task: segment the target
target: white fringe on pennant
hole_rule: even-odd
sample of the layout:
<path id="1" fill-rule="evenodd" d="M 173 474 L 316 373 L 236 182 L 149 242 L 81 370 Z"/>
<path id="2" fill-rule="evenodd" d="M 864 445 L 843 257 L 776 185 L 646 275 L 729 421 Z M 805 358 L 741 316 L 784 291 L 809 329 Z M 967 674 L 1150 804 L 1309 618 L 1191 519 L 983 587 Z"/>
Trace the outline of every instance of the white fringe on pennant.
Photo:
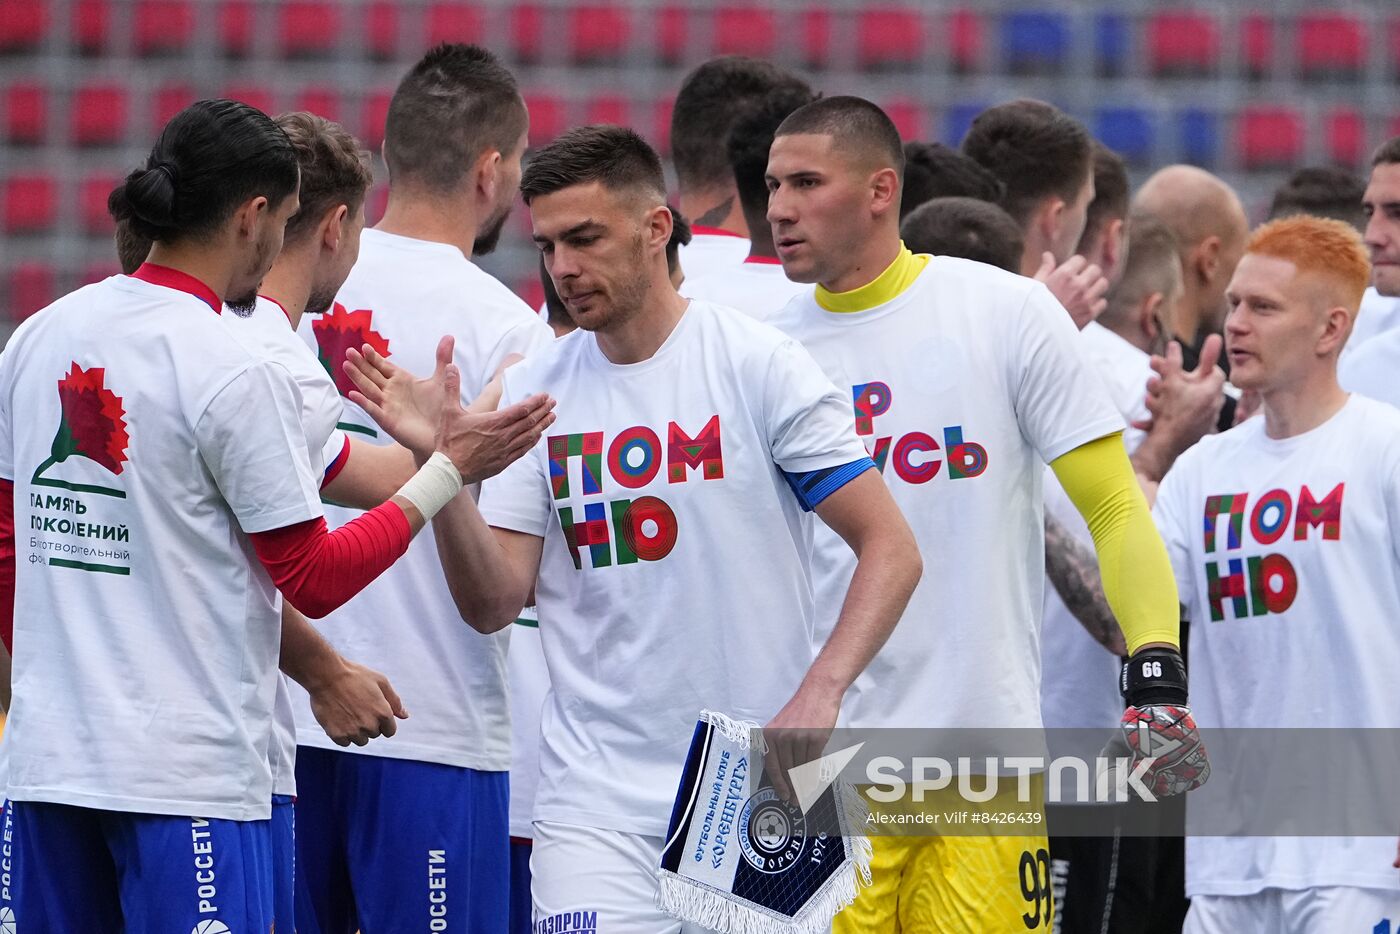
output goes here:
<path id="1" fill-rule="evenodd" d="M 766 754 L 767 747 L 761 726 L 753 721 L 735 719 L 719 712 L 706 709 L 701 711 L 699 718 L 701 722 L 709 724 L 726 739 L 733 743 L 752 748 Z"/>

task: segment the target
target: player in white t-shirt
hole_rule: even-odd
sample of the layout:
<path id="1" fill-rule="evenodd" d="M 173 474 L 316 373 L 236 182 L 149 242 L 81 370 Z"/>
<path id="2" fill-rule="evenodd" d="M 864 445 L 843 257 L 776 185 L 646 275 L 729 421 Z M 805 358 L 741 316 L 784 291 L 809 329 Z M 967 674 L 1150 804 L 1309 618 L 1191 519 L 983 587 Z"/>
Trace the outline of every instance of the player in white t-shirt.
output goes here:
<path id="1" fill-rule="evenodd" d="M 694 238 L 680 251 L 687 276 L 696 279 L 738 270 L 750 252 L 747 228 L 726 151 L 726 141 L 735 119 L 775 92 L 796 90 L 810 94 L 812 89 L 801 78 L 768 61 L 741 56 L 724 56 L 704 62 L 686 75 L 677 93 L 670 124 L 671 159 L 677 175 L 680 212 L 691 222 Z M 690 296 L 691 292 L 683 286 L 680 293 Z"/>
<path id="2" fill-rule="evenodd" d="M 1152 686 L 1129 683 L 1130 714 L 1157 729 L 1189 726 L 1184 673 L 1176 647 L 1177 605 L 1170 567 L 1121 442 L 1122 419 L 1083 359 L 1078 332 L 1044 285 L 993 267 L 959 259 L 912 254 L 899 240 L 898 211 L 903 152 L 898 132 L 880 108 L 859 98 L 831 96 L 791 114 L 777 133 L 768 162 L 769 221 L 788 276 L 818 284 L 815 293 L 796 298 L 773 322 L 808 348 L 830 377 L 849 390 L 850 414 L 914 531 L 930 573 L 920 582 L 901 626 L 848 693 L 842 723 L 856 728 L 1039 728 L 1039 630 L 1044 568 L 1041 491 L 1044 464 L 1050 464 L 1090 526 L 1136 668 L 1152 658 L 1165 676 Z M 835 931 L 961 931 L 973 916 L 989 930 L 1048 929 L 1051 903 L 1044 831 L 1038 835 L 875 837 L 874 880 L 835 921 Z M 851 578 L 851 552 L 818 528 L 815 567 L 820 634 Z"/>
<path id="3" fill-rule="evenodd" d="M 1400 137 L 1396 137 L 1381 146 L 1374 155 L 1370 179 L 1363 197 L 1363 208 L 1366 218 L 1365 240 L 1372 264 L 1372 284 L 1363 297 L 1352 333 L 1342 354 L 1339 377 L 1344 388 L 1400 406 L 1400 397 L 1393 374 L 1400 357 Z"/>
<path id="4" fill-rule="evenodd" d="M 224 307 L 248 308 L 298 206 L 297 159 L 283 131 L 253 107 L 229 101 L 200 101 L 173 117 L 147 161 L 111 195 L 113 216 L 156 242 L 148 261 L 130 277 L 118 276 L 77 291 L 37 314 L 17 332 L 0 362 L 0 475 L 5 481 L 0 541 L 0 607 L 13 621 L 14 704 L 5 741 L 9 763 L 7 831 L 12 837 L 11 913 L 31 930 L 93 930 L 121 917 L 130 930 L 267 929 L 273 922 L 269 815 L 272 786 L 268 749 L 279 644 L 278 591 L 310 613 L 323 614 L 358 590 L 399 556 L 414 533 L 471 478 L 505 463 L 494 445 L 530 442 L 530 419 L 547 410 L 547 401 L 495 420 L 444 409 L 439 453 L 390 500 L 354 526 L 327 533 L 300 419 L 297 387 L 284 368 L 255 354 L 218 318 Z M 499 423 L 490 449 L 474 436 Z M 11 516 L 27 531 L 18 555 Z"/>
<path id="5" fill-rule="evenodd" d="M 587 916 L 615 934 L 660 934 L 682 930 L 654 905 L 662 840 L 696 718 L 705 707 L 767 724 L 781 789 L 789 766 L 815 758 L 836 720 L 842 694 L 886 638 L 918 576 L 920 564 L 907 528 L 851 429 L 846 403 L 797 343 L 733 310 L 683 298 L 670 285 L 663 253 L 671 228 L 660 159 L 639 136 L 619 127 L 575 128 L 535 154 L 522 182 L 538 245 L 579 330 L 504 373 L 505 400 L 547 385 L 561 402 L 556 428 L 521 468 L 485 486 L 473 537 L 438 543 L 480 570 L 460 587 L 478 602 L 472 623 L 487 631 L 509 625 L 533 590 L 551 682 L 545 708 L 532 863 L 535 924 L 539 930 L 564 930 L 561 919 Z M 861 554 L 841 619 L 819 653 L 812 646 L 814 618 L 804 508 L 813 509 Z M 373 354 L 358 380 L 375 414 L 402 433 L 402 411 L 392 392 L 403 372 Z M 475 511 L 464 497 L 453 511 Z"/>
<path id="6" fill-rule="evenodd" d="M 361 929 L 371 933 L 398 929 L 410 919 L 422 927 L 445 921 L 448 930 L 505 931 L 508 919 L 509 861 L 507 816 L 510 724 L 506 679 L 507 632 L 485 636 L 464 625 L 430 537 L 424 537 L 382 578 L 329 617 L 322 631 L 341 654 L 372 663 L 392 680 L 411 714 L 391 740 L 345 750 L 329 741 L 303 698 L 297 705 L 298 930 L 305 934 Z M 430 51 L 402 80 L 389 106 L 385 148 L 391 187 L 385 218 L 362 235 L 358 259 L 326 314 L 304 316 L 299 332 L 330 372 L 342 394 L 351 386 L 342 368 L 347 349 L 370 344 L 410 369 L 433 371 L 442 334 L 454 337 L 451 361 L 460 371 L 463 401 L 476 397 L 508 355 L 529 353 L 551 342 L 549 327 L 521 301 L 468 257 L 491 250 L 516 195 L 529 118 L 513 77 L 489 53 L 474 47 L 448 44 Z M 342 430 L 373 445 L 390 442 L 357 406 L 342 399 Z M 332 525 L 350 521 L 359 511 L 331 506 L 326 511 Z"/>
<path id="7" fill-rule="evenodd" d="M 771 231 L 765 217 L 768 201 L 765 174 L 769 150 L 776 129 L 790 113 L 814 99 L 815 95 L 805 87 L 777 88 L 736 120 L 730 131 L 726 148 L 745 224 L 749 232 L 749 253 L 740 264 L 691 278 L 682 292 L 687 296 L 740 310 L 759 320 L 768 320 L 797 295 L 811 289 L 810 285 L 790 281 L 784 273 L 773 244 Z"/>
<path id="8" fill-rule="evenodd" d="M 1338 387 L 1337 358 L 1351 330 L 1370 269 L 1355 229 L 1342 222 L 1297 215 L 1269 223 L 1255 231 L 1229 285 L 1225 333 L 1235 385 L 1261 393 L 1263 415 L 1203 441 L 1182 456 L 1161 484 L 1154 513 L 1172 558 L 1188 618 L 1196 716 L 1203 727 L 1342 729 L 1400 727 L 1393 687 L 1400 654 L 1392 623 L 1400 614 L 1400 412 Z M 1291 934 L 1380 930 L 1383 919 L 1400 917 L 1400 875 L 1393 867 L 1394 837 L 1210 837 L 1187 840 L 1187 893 L 1192 900 L 1185 930 L 1199 934 L 1253 930 Z M 1218 770 L 1213 791 L 1245 806 L 1261 775 L 1287 768 L 1287 763 L 1250 761 Z M 1376 831 L 1394 832 L 1383 817 Z"/>

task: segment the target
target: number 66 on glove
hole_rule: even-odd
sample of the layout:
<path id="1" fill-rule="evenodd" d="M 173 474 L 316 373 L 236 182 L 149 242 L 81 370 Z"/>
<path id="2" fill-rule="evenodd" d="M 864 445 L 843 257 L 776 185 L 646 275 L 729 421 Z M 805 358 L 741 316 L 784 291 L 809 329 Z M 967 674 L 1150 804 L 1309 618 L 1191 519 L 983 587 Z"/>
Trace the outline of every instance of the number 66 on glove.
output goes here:
<path id="1" fill-rule="evenodd" d="M 1184 661 L 1177 650 L 1168 648 L 1143 649 L 1123 664 L 1120 676 L 1120 691 L 1127 704 L 1118 730 L 1100 754 L 1111 770 L 1118 760 L 1129 759 L 1142 785 L 1155 797 L 1166 797 L 1185 793 L 1204 784 L 1211 772 L 1207 754 L 1187 702 L 1187 681 Z"/>

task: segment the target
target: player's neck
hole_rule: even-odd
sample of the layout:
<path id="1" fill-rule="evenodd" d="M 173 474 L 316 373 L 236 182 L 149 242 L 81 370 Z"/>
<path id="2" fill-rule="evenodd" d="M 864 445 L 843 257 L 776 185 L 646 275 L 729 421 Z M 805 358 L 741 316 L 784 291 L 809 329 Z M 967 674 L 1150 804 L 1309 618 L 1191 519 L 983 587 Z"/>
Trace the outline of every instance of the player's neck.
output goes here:
<path id="1" fill-rule="evenodd" d="M 388 203 L 384 216 L 373 229 L 386 233 L 413 239 L 442 243 L 457 247 L 467 259 L 471 258 L 480 223 L 471 210 L 450 197 L 439 200 L 412 194 L 396 193 L 391 189 Z"/>
<path id="2" fill-rule="evenodd" d="M 779 259 L 773 239 L 771 226 L 764 221 L 759 223 L 751 221 L 746 221 L 746 229 L 750 242 L 749 256 L 770 259 Z"/>
<path id="3" fill-rule="evenodd" d="M 194 278 L 212 290 L 221 301 L 227 300 L 234 276 L 234 265 L 237 261 L 222 244 L 216 245 L 205 244 L 173 245 L 156 242 L 152 247 L 146 262 L 150 264 L 174 269 Z"/>
<path id="4" fill-rule="evenodd" d="M 712 189 L 695 192 L 682 192 L 679 197 L 679 211 L 694 228 L 706 228 L 719 229 L 746 238 L 749 233 L 736 192 L 730 189 Z"/>
<path id="5" fill-rule="evenodd" d="M 264 279 L 259 289 L 259 294 L 277 303 L 285 311 L 293 331 L 298 328 L 312 289 L 312 276 L 304 263 L 299 263 L 284 253 L 273 266 Z"/>
<path id="6" fill-rule="evenodd" d="M 640 363 L 651 358 L 671 335 L 685 313 L 689 301 L 679 295 L 668 279 L 654 281 L 639 311 L 618 328 L 596 332 L 598 347 L 611 363 L 621 365 Z"/>
<path id="7" fill-rule="evenodd" d="M 907 250 L 897 234 L 893 237 L 873 237 L 861 250 L 851 265 L 830 281 L 825 281 L 819 284 L 826 292 L 836 295 L 853 292 L 870 285 L 890 270 Z"/>
<path id="8" fill-rule="evenodd" d="M 1265 431 L 1268 437 L 1277 440 L 1293 437 L 1315 429 L 1333 417 L 1345 405 L 1349 394 L 1338 385 L 1334 360 L 1332 367 L 1320 370 L 1311 377 L 1294 384 L 1261 393 Z"/>
<path id="9" fill-rule="evenodd" d="M 1194 289 L 1188 286 L 1183 291 L 1174 309 L 1173 321 L 1176 332 L 1175 338 L 1184 344 L 1193 346 L 1197 340 L 1202 320 L 1199 297 Z"/>

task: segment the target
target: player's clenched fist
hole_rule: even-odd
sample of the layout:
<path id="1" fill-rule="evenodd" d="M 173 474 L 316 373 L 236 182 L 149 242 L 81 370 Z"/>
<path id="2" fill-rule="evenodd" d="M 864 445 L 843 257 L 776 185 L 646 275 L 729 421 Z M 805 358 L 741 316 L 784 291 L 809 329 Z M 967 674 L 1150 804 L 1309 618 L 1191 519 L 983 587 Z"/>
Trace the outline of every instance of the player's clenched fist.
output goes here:
<path id="1" fill-rule="evenodd" d="M 1144 761 L 1151 761 L 1141 772 L 1141 782 L 1156 798 L 1181 794 L 1203 785 L 1211 773 L 1206 751 L 1187 703 L 1187 682 L 1184 661 L 1176 649 L 1158 647 L 1141 650 L 1123 664 L 1119 687 L 1128 705 L 1117 732 L 1100 755 L 1106 760 L 1130 759 L 1135 772 Z"/>
<path id="2" fill-rule="evenodd" d="M 399 697 L 383 674 L 348 660 L 341 660 L 333 675 L 308 685 L 312 713 L 329 738 L 341 746 L 355 745 L 363 746 L 378 736 L 393 737 L 397 728 L 396 719 L 406 719 L 408 715 Z"/>

